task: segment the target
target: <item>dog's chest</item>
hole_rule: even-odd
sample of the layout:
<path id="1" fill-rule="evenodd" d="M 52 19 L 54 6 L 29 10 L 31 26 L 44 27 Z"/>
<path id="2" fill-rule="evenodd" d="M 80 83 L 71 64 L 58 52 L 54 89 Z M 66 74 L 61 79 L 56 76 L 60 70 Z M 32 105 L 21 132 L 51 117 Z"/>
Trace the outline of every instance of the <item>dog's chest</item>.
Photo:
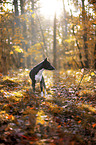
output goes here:
<path id="1" fill-rule="evenodd" d="M 42 78 L 42 74 L 44 70 L 45 69 L 42 69 L 35 75 L 35 79 L 38 83 L 39 80 L 40 82 Z"/>

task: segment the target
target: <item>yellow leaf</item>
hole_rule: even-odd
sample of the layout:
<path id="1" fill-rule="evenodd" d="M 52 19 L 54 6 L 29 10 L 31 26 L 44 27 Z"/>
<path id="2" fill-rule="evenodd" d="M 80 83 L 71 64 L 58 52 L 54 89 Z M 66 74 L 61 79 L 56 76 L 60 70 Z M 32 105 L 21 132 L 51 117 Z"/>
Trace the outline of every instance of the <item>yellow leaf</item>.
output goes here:
<path id="1" fill-rule="evenodd" d="M 94 76 L 96 74 L 93 72 L 92 71 L 91 76 Z"/>
<path id="2" fill-rule="evenodd" d="M 21 53 L 23 52 L 23 49 L 19 46 L 12 46 L 16 49 L 14 50 L 18 52 Z"/>
<path id="3" fill-rule="evenodd" d="M 75 41 L 75 38 L 68 38 L 70 39 L 66 39 L 65 42 L 71 43 L 69 42 Z"/>
<path id="4" fill-rule="evenodd" d="M 10 54 L 13 54 L 13 51 L 11 51 Z"/>
<path id="5" fill-rule="evenodd" d="M 44 36 L 46 36 L 46 33 L 44 33 Z"/>
<path id="6" fill-rule="evenodd" d="M 3 93 L 4 91 L 5 90 L 1 90 L 0 92 Z"/>
<path id="7" fill-rule="evenodd" d="M 33 12 L 33 10 L 30 10 L 30 12 Z"/>
<path id="8" fill-rule="evenodd" d="M 6 112 L 5 111 L 1 111 L 0 114 L 5 114 Z"/>
<path id="9" fill-rule="evenodd" d="M 8 75 L 7 77 L 6 75 L 4 78 L 3 76 L 3 81 L 9 79 Z"/>
<path id="10" fill-rule="evenodd" d="M 45 123 L 45 120 L 42 119 L 40 123 L 43 124 Z"/>
<path id="11" fill-rule="evenodd" d="M 25 44 L 28 44 L 27 40 L 26 42 L 25 40 Z"/>
<path id="12" fill-rule="evenodd" d="M 22 52 L 22 49 L 17 48 L 14 50 L 20 53 Z"/>
<path id="13" fill-rule="evenodd" d="M 36 17 L 35 16 L 35 14 L 32 14 L 32 18 Z"/>

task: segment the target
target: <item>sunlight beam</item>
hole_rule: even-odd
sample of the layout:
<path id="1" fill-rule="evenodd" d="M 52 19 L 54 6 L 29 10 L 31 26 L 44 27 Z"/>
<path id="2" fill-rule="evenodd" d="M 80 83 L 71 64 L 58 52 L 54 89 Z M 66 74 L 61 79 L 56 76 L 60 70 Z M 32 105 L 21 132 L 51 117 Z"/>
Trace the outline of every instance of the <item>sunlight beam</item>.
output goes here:
<path id="1" fill-rule="evenodd" d="M 46 18 L 50 18 L 49 17 L 53 19 L 55 11 L 58 18 L 59 15 L 60 17 L 61 12 L 63 9 L 62 1 L 60 0 L 41 0 L 40 4 L 41 2 L 41 10 L 40 10 L 42 15 Z"/>

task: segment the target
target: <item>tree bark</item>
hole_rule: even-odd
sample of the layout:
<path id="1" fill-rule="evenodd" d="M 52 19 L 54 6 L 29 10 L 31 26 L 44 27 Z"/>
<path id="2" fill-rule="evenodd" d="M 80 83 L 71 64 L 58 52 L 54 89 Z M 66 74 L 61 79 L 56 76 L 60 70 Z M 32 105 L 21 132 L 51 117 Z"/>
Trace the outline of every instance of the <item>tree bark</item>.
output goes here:
<path id="1" fill-rule="evenodd" d="M 31 20 L 32 32 L 32 44 L 33 46 L 36 42 L 35 30 L 34 17 L 32 17 Z M 31 0 L 32 4 L 32 10 L 34 14 L 34 2 L 35 4 L 34 0 Z"/>
<path id="2" fill-rule="evenodd" d="M 81 68 L 84 68 L 84 65 L 82 61 L 82 60 L 81 47 L 79 46 L 78 41 L 75 35 L 74 29 L 74 25 L 72 29 L 73 31 L 73 35 L 75 36 L 77 47 L 79 51 L 79 57 L 81 65 Z"/>
<path id="3" fill-rule="evenodd" d="M 82 0 L 82 21 L 83 29 L 84 33 L 83 31 L 84 35 L 83 33 L 84 46 L 85 58 L 84 62 L 85 64 L 86 69 L 87 68 L 89 68 L 89 64 L 88 51 L 87 38 L 87 34 L 86 21 L 86 15 L 84 3 L 85 0 Z"/>
<path id="4" fill-rule="evenodd" d="M 20 21 L 18 17 L 19 15 L 18 4 L 18 0 L 14 0 L 13 3 L 15 9 L 15 13 L 16 19 L 15 18 L 16 26 L 17 27 L 21 26 L 20 25 Z"/>
<path id="5" fill-rule="evenodd" d="M 36 33 L 35 28 L 34 17 L 31 17 L 31 45 L 34 45 L 36 42 Z M 28 58 L 28 62 L 30 62 L 29 66 L 33 64 L 31 63 L 35 61 L 35 60 L 33 55 L 35 54 L 32 55 Z M 32 4 L 31 6 L 32 10 L 32 14 L 34 14 L 35 6 L 35 0 L 31 0 Z"/>
<path id="6" fill-rule="evenodd" d="M 1 59 L 1 61 L 2 71 L 4 75 L 7 75 L 7 57 L 6 56 L 2 56 Z"/>
<path id="7" fill-rule="evenodd" d="M 95 61 L 94 64 L 95 62 L 94 66 L 95 70 L 96 68 L 96 43 L 95 45 L 94 54 L 94 58 Z"/>
<path id="8" fill-rule="evenodd" d="M 27 29 L 24 13 L 25 15 L 24 6 L 24 0 L 20 0 L 21 12 L 22 17 L 23 15 L 23 23 L 22 21 L 23 30 L 22 34 L 25 40 L 27 40 Z M 28 44 L 24 44 L 26 43 L 23 41 L 22 42 L 22 47 L 25 51 L 26 53 L 28 50 Z M 27 58 L 26 56 L 24 59 L 24 64 L 23 65 L 24 67 L 28 67 Z M 23 57 L 22 53 L 21 56 L 22 57 Z"/>
<path id="9" fill-rule="evenodd" d="M 43 58 L 44 60 L 46 55 L 47 57 L 49 56 L 46 54 L 45 53 L 45 49 L 47 53 L 47 48 L 47 47 L 45 39 L 43 30 L 39 19 L 38 15 L 36 15 L 40 26 L 40 29 L 43 41 L 44 45 L 43 47 L 42 45 L 43 51 Z"/>
<path id="10" fill-rule="evenodd" d="M 57 58 L 56 54 L 57 50 L 56 52 L 56 13 L 55 11 L 54 20 L 54 25 L 53 30 L 54 28 L 53 33 L 54 33 L 53 38 L 53 64 L 56 69 L 57 67 L 57 61 L 56 56 Z"/>
<path id="11" fill-rule="evenodd" d="M 65 32 L 63 37 L 65 38 L 66 40 L 67 36 L 67 23 L 66 16 L 66 12 L 65 7 L 64 0 L 63 1 L 63 7 L 64 19 L 64 23 L 65 27 L 64 32 Z M 66 37 L 64 37 L 64 36 L 65 36 Z"/>

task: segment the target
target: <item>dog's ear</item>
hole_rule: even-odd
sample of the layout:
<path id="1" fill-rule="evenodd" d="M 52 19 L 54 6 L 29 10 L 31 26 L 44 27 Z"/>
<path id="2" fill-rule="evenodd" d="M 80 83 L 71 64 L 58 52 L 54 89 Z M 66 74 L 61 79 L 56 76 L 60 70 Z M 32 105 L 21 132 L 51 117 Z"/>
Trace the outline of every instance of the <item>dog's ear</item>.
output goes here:
<path id="1" fill-rule="evenodd" d="M 44 61 L 47 61 L 47 59 L 46 57 Z"/>

